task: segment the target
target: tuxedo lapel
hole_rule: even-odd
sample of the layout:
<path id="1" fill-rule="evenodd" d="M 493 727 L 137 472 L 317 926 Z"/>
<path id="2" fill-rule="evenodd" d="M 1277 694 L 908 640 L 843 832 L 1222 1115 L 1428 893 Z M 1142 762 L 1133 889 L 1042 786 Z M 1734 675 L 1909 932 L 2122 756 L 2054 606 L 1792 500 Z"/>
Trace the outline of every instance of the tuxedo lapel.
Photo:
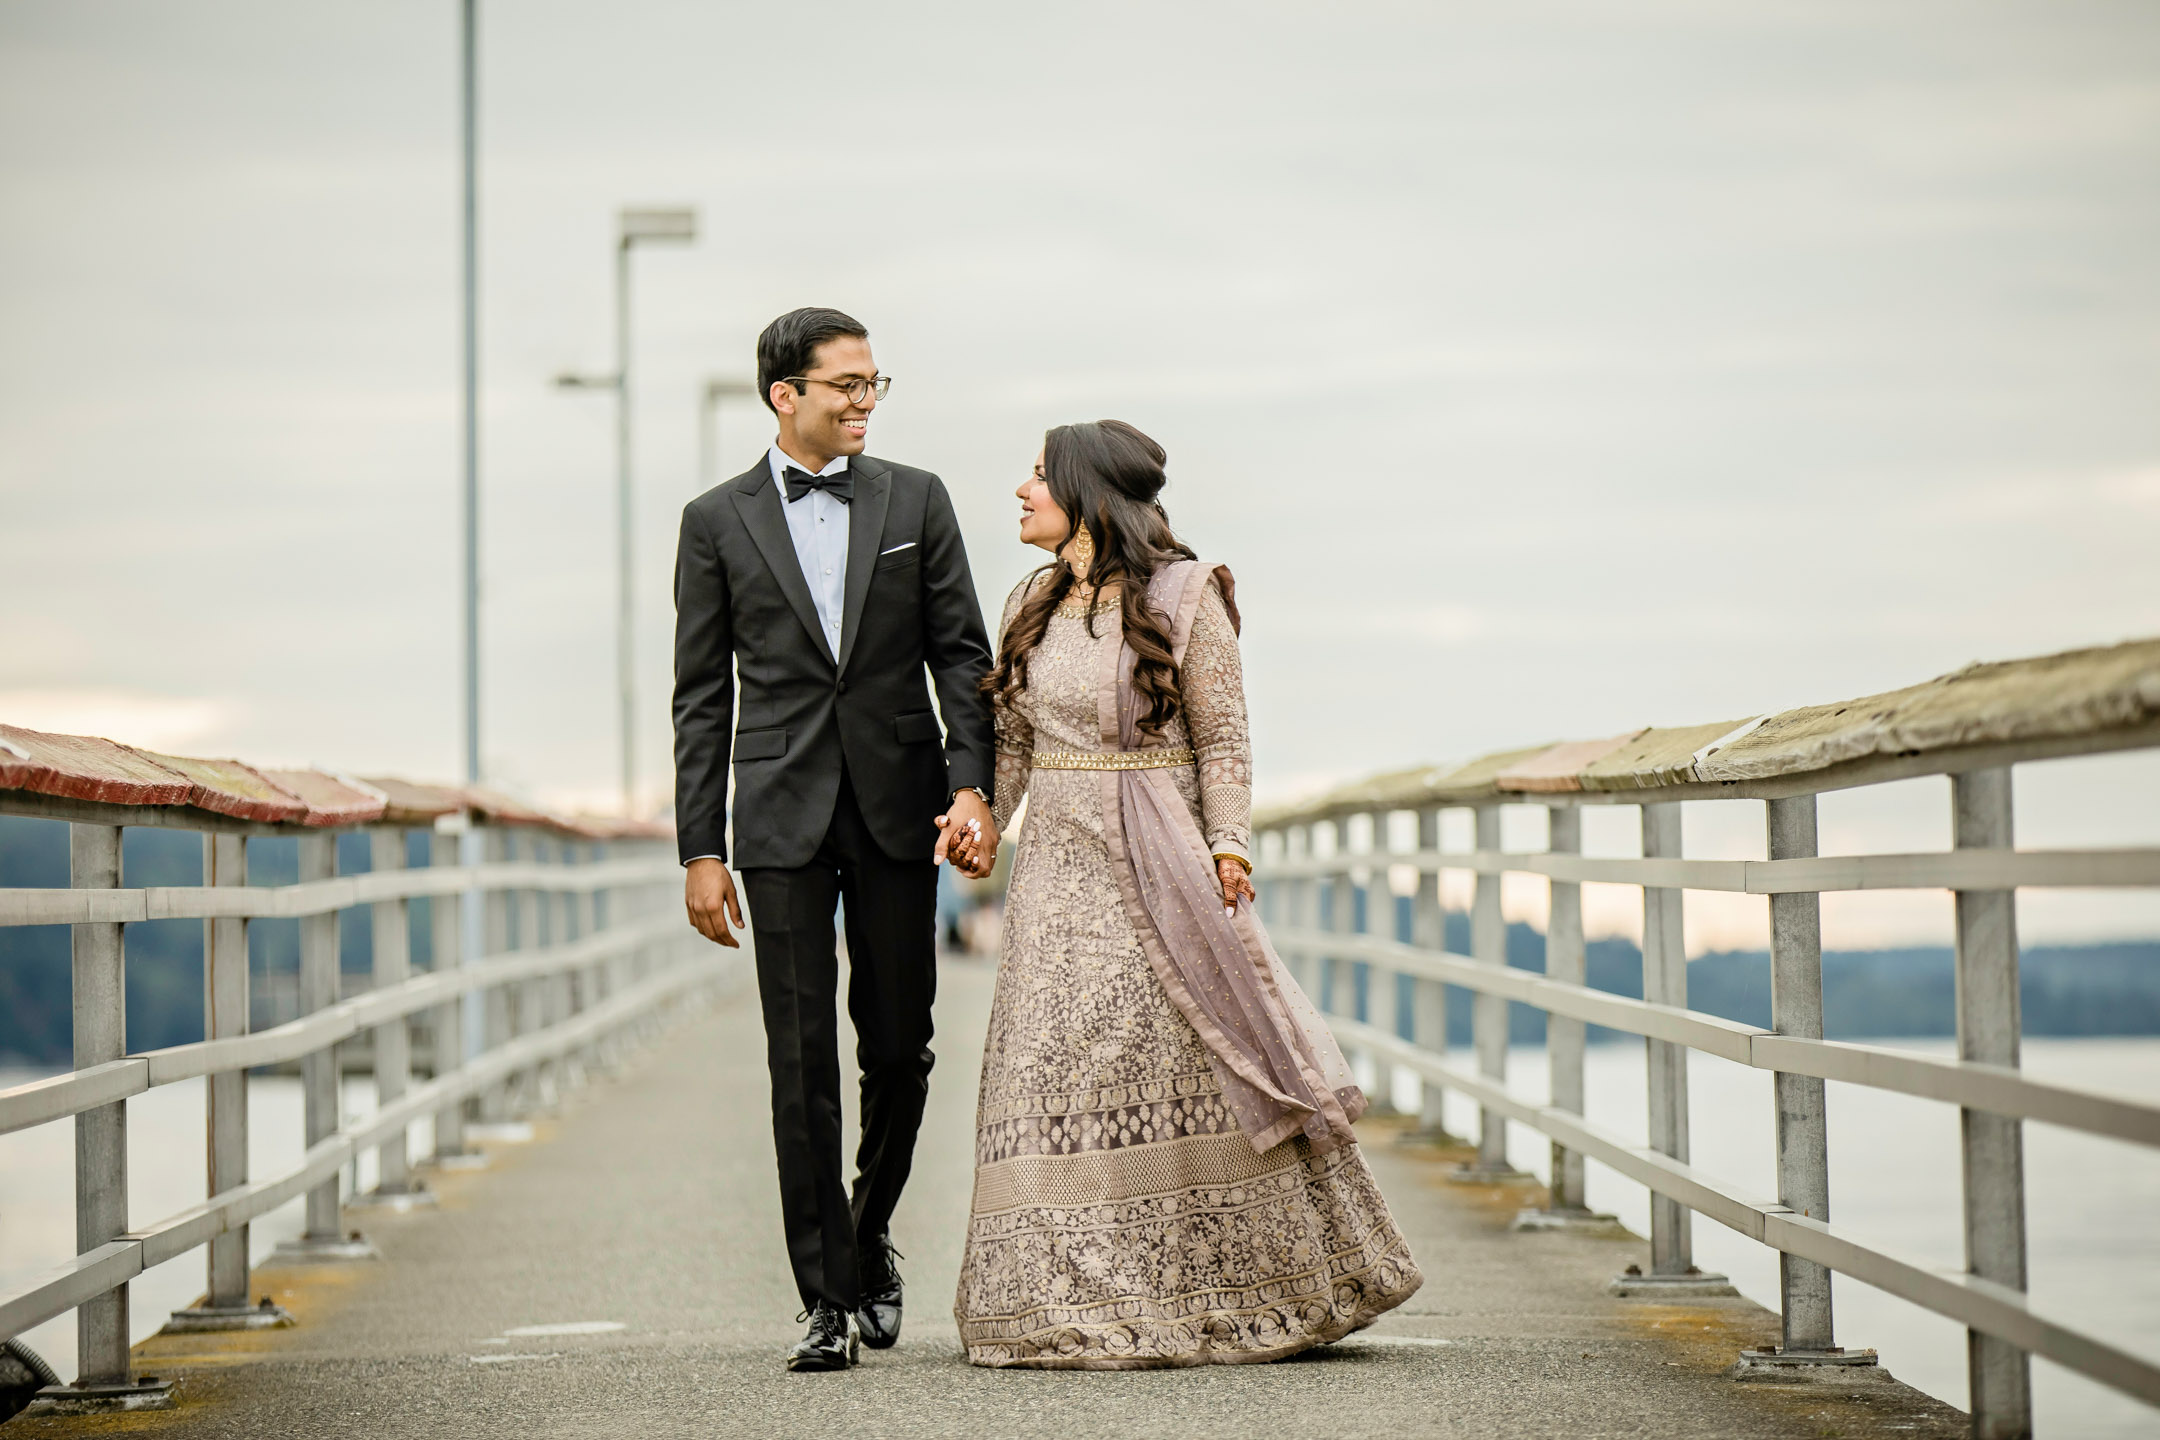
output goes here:
<path id="1" fill-rule="evenodd" d="M 891 488 L 890 474 L 874 461 L 860 455 L 849 463 L 855 475 L 855 493 L 849 516 L 849 545 L 845 582 L 842 639 L 836 667 L 843 676 L 855 644 L 876 558 L 880 553 Z"/>
<path id="2" fill-rule="evenodd" d="M 813 600 L 782 509 L 783 501 L 766 462 L 762 461 L 749 478 L 752 482 L 732 495 L 743 524 L 799 621 L 822 653 L 831 658 L 831 650 L 822 633 Z M 850 596 L 852 592 L 852 559 L 855 549 L 851 530 Z"/>

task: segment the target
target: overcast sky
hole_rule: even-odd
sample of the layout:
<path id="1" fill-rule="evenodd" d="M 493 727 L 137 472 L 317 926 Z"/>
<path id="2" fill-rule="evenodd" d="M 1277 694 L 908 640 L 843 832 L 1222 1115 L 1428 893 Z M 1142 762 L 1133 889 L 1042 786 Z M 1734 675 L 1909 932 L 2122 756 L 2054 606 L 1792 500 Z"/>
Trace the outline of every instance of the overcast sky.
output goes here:
<path id="1" fill-rule="evenodd" d="M 1239 576 L 1262 795 L 1507 745 L 1746 715 L 1908 684 L 1963 664 L 2160 632 L 2160 10 L 2149 4 L 1189 4 L 810 6 L 522 3 L 482 5 L 486 747 L 492 774 L 556 803 L 607 803 L 614 778 L 611 416 L 606 398 L 553 391 L 556 371 L 609 364 L 611 227 L 621 203 L 695 204 L 704 239 L 636 258 L 640 740 L 650 792 L 667 786 L 668 578 L 677 512 L 697 490 L 695 396 L 707 375 L 747 376 L 756 329 L 786 307 L 833 303 L 865 319 L 895 390 L 874 421 L 872 451 L 940 471 L 957 498 L 987 608 L 1027 569 L 1010 494 L 1049 424 L 1116 415 L 1167 445 L 1173 522 Z M 204 752 L 444 777 L 457 769 L 456 3 L 8 3 L 0 31 L 0 717 Z M 2134 803 L 2091 804 L 2095 770 L 2031 812 L 2058 844 L 2156 838 L 2160 776 L 2117 763 Z M 1851 815 L 1869 845 L 1942 842 L 1932 793 Z M 723 474 L 744 469 L 771 435 L 755 409 L 725 415 Z M 2122 930 L 2125 913 L 2081 904 L 2057 916 L 2063 934 Z"/>

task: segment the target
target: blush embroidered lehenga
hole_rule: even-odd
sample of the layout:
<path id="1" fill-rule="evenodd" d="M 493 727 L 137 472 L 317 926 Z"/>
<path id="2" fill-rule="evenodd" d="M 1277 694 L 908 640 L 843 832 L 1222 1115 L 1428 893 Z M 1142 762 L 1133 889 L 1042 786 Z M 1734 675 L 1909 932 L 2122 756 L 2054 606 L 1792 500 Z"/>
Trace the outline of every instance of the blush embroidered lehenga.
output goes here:
<path id="1" fill-rule="evenodd" d="M 1138 733 L 1118 606 L 1107 597 L 1091 620 L 1083 603 L 1068 600 L 1052 618 L 1014 706 L 998 706 L 996 816 L 1003 829 L 1025 793 L 1028 805 L 1007 897 L 1002 948 L 979 1097 L 976 1179 L 955 1312 L 970 1362 L 996 1367 L 1129 1368 L 1272 1360 L 1343 1337 L 1405 1301 L 1422 1281 L 1349 1129 L 1364 1103 L 1333 1040 L 1276 957 L 1248 906 L 1225 918 L 1211 854 L 1248 854 L 1251 758 L 1228 572 L 1183 561 L 1157 572 L 1147 599 L 1168 620 L 1186 708 L 1159 738 Z M 1007 600 L 1008 624 L 1027 588 Z"/>

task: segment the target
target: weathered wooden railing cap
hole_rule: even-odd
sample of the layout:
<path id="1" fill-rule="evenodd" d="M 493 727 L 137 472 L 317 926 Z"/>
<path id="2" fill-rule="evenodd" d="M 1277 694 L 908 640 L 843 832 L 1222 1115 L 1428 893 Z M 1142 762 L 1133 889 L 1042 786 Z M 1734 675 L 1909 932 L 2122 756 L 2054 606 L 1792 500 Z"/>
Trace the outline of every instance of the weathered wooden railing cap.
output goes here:
<path id="1" fill-rule="evenodd" d="M 172 756 L 97 737 L 59 735 L 0 724 L 0 788 L 101 805 L 191 809 L 231 819 L 309 827 L 334 827 L 370 822 L 382 814 L 383 798 L 343 778 L 312 770 L 264 770 L 237 760 Z"/>
<path id="2" fill-rule="evenodd" d="M 569 830 L 573 828 L 559 818 L 527 805 L 503 793 L 484 786 L 472 785 L 459 788 L 466 807 L 476 819 L 489 824 L 508 827 L 547 828 Z"/>
<path id="3" fill-rule="evenodd" d="M 261 772 L 270 782 L 304 802 L 308 810 L 295 822 L 310 828 L 334 828 L 378 821 L 386 818 L 387 798 L 380 790 L 365 782 L 316 770 L 268 769 Z"/>
<path id="4" fill-rule="evenodd" d="M 271 823 L 302 823 L 308 812 L 307 802 L 276 785 L 261 772 L 238 760 L 172 756 L 150 751 L 137 752 L 186 779 L 191 786 L 185 803 L 192 808 L 237 819 Z"/>
<path id="5" fill-rule="evenodd" d="M 572 816 L 564 823 L 588 838 L 603 840 L 622 839 L 673 839 L 676 832 L 671 822 L 656 820 L 637 820 L 620 817 L 581 813 Z"/>
<path id="6" fill-rule="evenodd" d="M 358 782 L 376 790 L 383 797 L 384 807 L 380 818 L 383 823 L 416 828 L 430 827 L 441 817 L 461 813 L 469 807 L 464 791 L 457 787 L 413 782 L 396 777 L 366 776 Z"/>
<path id="7" fill-rule="evenodd" d="M 1462 765 L 1414 768 L 1360 780 L 1301 803 L 1262 811 L 1253 822 L 1260 829 L 1335 819 L 1365 811 L 1473 805 L 1521 797 L 1640 792 L 1689 787 L 1671 799 L 1750 794 L 1754 784 L 1830 779 L 1830 772 L 1908 761 L 1914 774 L 1954 770 L 1967 757 L 1976 765 L 2153 743 L 2160 720 L 2160 637 L 2022 660 L 1977 664 L 1903 690 L 1757 717 L 1683 726 L 1646 728 L 1599 740 L 1568 741 L 1488 754 Z"/>
<path id="8" fill-rule="evenodd" d="M 430 827 L 441 817 L 463 814 L 487 824 L 542 829 L 581 840 L 667 839 L 675 833 L 668 823 L 589 815 L 566 817 L 540 810 L 487 787 L 422 784 L 393 777 L 358 778 L 322 770 L 257 767 L 238 760 L 167 755 L 99 737 L 60 735 L 0 724 L 0 790 L 80 803 L 63 818 L 94 820 L 82 807 L 115 806 L 113 823 L 142 823 L 121 814 L 120 807 L 201 812 L 202 816 L 274 827 L 326 829 L 378 823 L 414 828 Z"/>
<path id="9" fill-rule="evenodd" d="M 51 734 L 0 724 L 0 788 L 104 804 L 158 806 L 187 804 L 192 785 L 187 779 L 129 747 L 101 738 Z"/>
<path id="10" fill-rule="evenodd" d="M 1771 716 L 1752 732 L 1704 759 L 1697 768 L 1700 781 L 1739 781 L 1791 775 L 1876 756 L 1915 755 L 1977 745 L 2049 740 L 2136 728 L 2160 719 L 2160 638 L 2022 660 L 1976 664 L 1916 686 L 1832 705 L 1806 707 Z"/>

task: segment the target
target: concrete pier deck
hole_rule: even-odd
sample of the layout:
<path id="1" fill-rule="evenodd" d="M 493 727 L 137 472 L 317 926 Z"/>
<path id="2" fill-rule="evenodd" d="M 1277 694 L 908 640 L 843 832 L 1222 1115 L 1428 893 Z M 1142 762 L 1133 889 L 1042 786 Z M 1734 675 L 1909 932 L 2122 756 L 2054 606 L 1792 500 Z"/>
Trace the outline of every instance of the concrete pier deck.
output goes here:
<path id="1" fill-rule="evenodd" d="M 386 1257 L 377 1263 L 257 1270 L 255 1287 L 295 1312 L 296 1329 L 153 1339 L 138 1348 L 138 1369 L 177 1380 L 178 1405 L 170 1412 L 80 1419 L 16 1419 L 8 1437 L 146 1434 L 185 1440 L 272 1435 L 398 1437 L 869 1437 L 1548 1436 L 1964 1436 L 1963 1415 L 1874 1371 L 1803 1383 L 1738 1382 L 1727 1373 L 1742 1346 L 1775 1343 L 1776 1318 L 1743 1298 L 1668 1304 L 1608 1297 L 1604 1282 L 1645 1252 L 1633 1237 L 1510 1233 L 1524 1190 L 1457 1186 L 1443 1177 L 1461 1154 L 1398 1141 L 1385 1121 L 1362 1126 L 1374 1167 L 1428 1277 L 1423 1292 L 1369 1333 L 1282 1364 L 1148 1372 L 986 1372 L 965 1365 L 950 1315 L 971 1178 L 974 1081 L 993 977 L 988 964 L 954 961 L 943 968 L 937 1070 L 914 1178 L 895 1225 L 910 1297 L 904 1341 L 847 1374 L 790 1376 L 779 1364 L 797 1306 L 781 1251 L 759 1018 L 747 993 L 676 1029 L 618 1078 L 583 1090 L 527 1144 L 497 1147 L 487 1171 L 439 1175 L 440 1208 L 403 1215 L 355 1214 Z"/>

